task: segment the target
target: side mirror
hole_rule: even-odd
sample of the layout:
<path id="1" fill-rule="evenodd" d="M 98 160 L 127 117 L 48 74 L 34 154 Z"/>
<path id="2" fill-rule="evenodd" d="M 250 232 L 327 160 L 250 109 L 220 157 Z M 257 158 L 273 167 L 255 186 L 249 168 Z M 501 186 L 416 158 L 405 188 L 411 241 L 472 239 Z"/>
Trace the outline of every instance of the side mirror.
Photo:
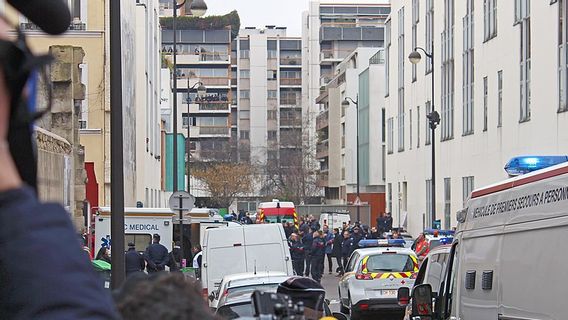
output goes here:
<path id="1" fill-rule="evenodd" d="M 421 284 L 413 288 L 412 295 L 412 316 L 426 316 L 430 317 L 433 315 L 432 300 L 432 288 L 430 284 Z"/>
<path id="2" fill-rule="evenodd" d="M 215 292 L 214 292 L 212 293 L 208 296 L 208 298 L 211 302 L 212 301 L 216 298 Z"/>
<path id="3" fill-rule="evenodd" d="M 397 299 L 399 306 L 404 307 L 405 307 L 409 304 L 410 298 L 410 288 L 406 287 L 400 287 L 398 290 L 397 295 Z"/>
<path id="4" fill-rule="evenodd" d="M 332 316 L 338 320 L 349 320 L 349 317 L 346 315 L 342 313 L 338 312 L 333 312 Z"/>

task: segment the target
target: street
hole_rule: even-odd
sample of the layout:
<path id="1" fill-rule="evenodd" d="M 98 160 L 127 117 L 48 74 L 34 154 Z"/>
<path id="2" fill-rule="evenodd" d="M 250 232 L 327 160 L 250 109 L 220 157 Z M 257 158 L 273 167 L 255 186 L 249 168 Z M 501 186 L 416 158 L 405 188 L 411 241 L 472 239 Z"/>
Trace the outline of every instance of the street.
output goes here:
<path id="1" fill-rule="evenodd" d="M 327 261 L 323 261 L 325 262 L 325 270 L 324 274 L 322 278 L 321 284 L 324 288 L 326 292 L 326 297 L 330 302 L 330 307 L 333 312 L 339 312 L 340 310 L 339 298 L 338 289 L 338 282 L 340 278 L 336 277 L 336 273 L 328 274 L 327 271 Z M 334 258 L 333 265 L 333 272 L 338 267 Z"/>

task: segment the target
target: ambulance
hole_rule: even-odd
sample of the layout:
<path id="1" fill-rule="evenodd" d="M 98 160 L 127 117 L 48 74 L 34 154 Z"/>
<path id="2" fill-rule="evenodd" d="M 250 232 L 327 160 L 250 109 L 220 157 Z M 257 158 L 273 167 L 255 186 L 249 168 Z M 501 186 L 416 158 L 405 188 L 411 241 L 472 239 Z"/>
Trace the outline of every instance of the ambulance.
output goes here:
<path id="1" fill-rule="evenodd" d="M 568 295 L 566 280 L 568 276 L 568 259 L 564 249 L 568 239 L 568 164 L 564 163 L 522 175 L 473 191 L 464 209 L 457 213 L 458 223 L 439 293 L 433 295 L 431 284 L 416 285 L 412 290 L 412 319 L 497 319 L 502 320 L 525 319 L 567 319 L 568 315 L 562 302 Z M 400 289 L 398 293 L 399 304 L 409 303 L 409 289 Z"/>
<path id="2" fill-rule="evenodd" d="M 257 223 L 275 223 L 290 222 L 297 226 L 299 223 L 297 213 L 293 202 L 282 202 L 276 199 L 272 200 L 274 201 L 268 202 L 263 202 L 258 205 L 257 210 Z"/>
<path id="3" fill-rule="evenodd" d="M 160 243 L 166 247 L 170 251 L 172 250 L 173 232 L 173 217 L 176 215 L 168 208 L 130 208 L 125 208 L 125 221 L 124 225 L 125 241 L 125 250 L 128 250 L 127 246 L 129 242 L 134 243 L 137 251 L 144 251 L 149 244 L 151 244 L 153 234 L 159 234 L 161 239 Z M 104 246 L 112 246 L 111 231 L 111 212 L 110 207 L 102 207 L 97 210 L 95 221 L 95 251 Z"/>

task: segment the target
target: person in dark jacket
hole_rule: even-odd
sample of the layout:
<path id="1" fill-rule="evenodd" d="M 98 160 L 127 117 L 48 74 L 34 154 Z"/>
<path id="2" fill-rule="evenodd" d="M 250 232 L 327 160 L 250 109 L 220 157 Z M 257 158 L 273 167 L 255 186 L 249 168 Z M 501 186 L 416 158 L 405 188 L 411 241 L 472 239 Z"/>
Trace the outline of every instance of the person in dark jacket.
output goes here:
<path id="1" fill-rule="evenodd" d="M 313 239 L 311 249 L 311 270 L 312 278 L 319 283 L 322 277 L 324 267 L 325 245 L 325 241 L 323 238 L 323 233 L 320 231 L 315 231 L 313 234 Z"/>
<path id="2" fill-rule="evenodd" d="M 153 243 L 148 246 L 144 254 L 144 257 L 147 263 L 147 272 L 151 273 L 165 270 L 165 267 L 169 261 L 169 256 L 167 248 L 159 243 L 160 241 L 160 236 L 157 234 L 153 234 Z"/>
<path id="3" fill-rule="evenodd" d="M 305 231 L 302 238 L 302 242 L 304 246 L 305 258 L 305 276 L 308 277 L 310 273 L 311 269 L 311 254 L 313 239 L 313 233 L 309 229 L 306 233 Z"/>
<path id="4" fill-rule="evenodd" d="M 337 275 L 341 274 L 343 269 L 342 264 L 342 253 L 341 255 L 342 248 L 343 236 L 338 228 L 334 228 L 334 236 L 332 252 L 332 256 L 335 257 L 338 265 L 336 272 L 339 274 Z"/>
<path id="5" fill-rule="evenodd" d="M 353 240 L 349 231 L 345 230 L 343 234 L 343 238 L 342 247 L 341 253 L 343 262 L 343 269 L 340 274 L 343 274 L 347 268 L 347 266 L 348 260 L 353 250 Z"/>
<path id="6" fill-rule="evenodd" d="M 140 253 L 136 251 L 135 244 L 133 243 L 128 243 L 128 250 L 125 254 L 125 264 L 126 276 L 127 278 L 132 274 L 139 272 L 143 272 L 145 266 L 145 262 L 143 257 Z"/>
<path id="7" fill-rule="evenodd" d="M 296 233 L 292 233 L 288 242 L 289 248 L 290 246 L 290 251 L 292 262 L 294 272 L 296 275 L 303 276 L 304 270 L 304 258 L 305 260 L 304 246 L 299 239 L 298 235 Z"/>
<path id="8" fill-rule="evenodd" d="M 361 240 L 365 238 L 364 237 L 359 226 L 356 225 L 353 229 L 353 232 L 351 236 L 352 240 L 352 248 L 351 253 L 356 249 L 358 248 L 358 245 Z"/>
<path id="9" fill-rule="evenodd" d="M 334 235 L 333 233 L 329 231 L 329 227 L 325 224 L 323 227 L 323 238 L 326 246 L 325 249 L 325 254 L 327 258 L 328 266 L 328 273 L 331 274 L 332 272 L 332 252 L 334 240 Z"/>

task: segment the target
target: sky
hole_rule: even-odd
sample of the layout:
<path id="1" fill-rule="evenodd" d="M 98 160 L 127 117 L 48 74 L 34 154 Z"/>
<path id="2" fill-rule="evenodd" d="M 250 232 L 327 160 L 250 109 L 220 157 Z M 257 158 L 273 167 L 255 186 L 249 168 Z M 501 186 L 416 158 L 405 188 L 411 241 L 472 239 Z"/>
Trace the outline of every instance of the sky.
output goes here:
<path id="1" fill-rule="evenodd" d="M 205 0 L 208 7 L 206 15 L 220 15 L 225 14 L 233 10 L 237 10 L 241 20 L 241 28 L 248 27 L 253 27 L 262 28 L 267 25 L 273 25 L 287 27 L 287 36 L 301 36 L 302 23 L 302 12 L 308 10 L 308 4 L 309 0 Z"/>

